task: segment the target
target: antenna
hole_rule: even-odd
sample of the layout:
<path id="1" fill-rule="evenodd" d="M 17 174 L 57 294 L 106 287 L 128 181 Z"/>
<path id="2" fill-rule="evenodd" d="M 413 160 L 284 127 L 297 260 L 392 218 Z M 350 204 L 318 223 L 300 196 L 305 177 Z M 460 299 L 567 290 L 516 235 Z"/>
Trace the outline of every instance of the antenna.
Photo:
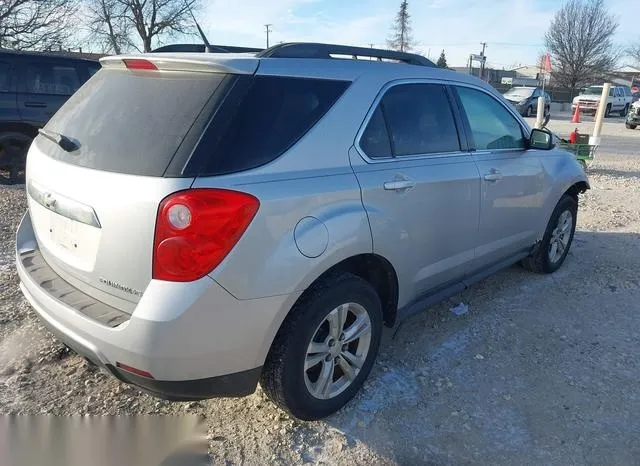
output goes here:
<path id="1" fill-rule="evenodd" d="M 187 8 L 195 24 L 201 38 L 205 46 L 205 52 L 207 53 L 211 53 L 211 47 L 204 33 L 196 19 L 194 15 L 190 5 L 187 0 L 183 0 L 185 1 L 185 5 Z"/>

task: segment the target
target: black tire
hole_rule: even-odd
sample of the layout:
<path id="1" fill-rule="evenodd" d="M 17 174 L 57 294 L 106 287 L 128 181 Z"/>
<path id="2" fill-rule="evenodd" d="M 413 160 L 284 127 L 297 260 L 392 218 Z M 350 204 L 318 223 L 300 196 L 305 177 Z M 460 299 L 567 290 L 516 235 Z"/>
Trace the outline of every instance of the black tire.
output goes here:
<path id="1" fill-rule="evenodd" d="M 629 110 L 629 104 L 626 104 L 623 110 L 621 111 L 620 116 L 625 117 L 627 114 Z"/>
<path id="2" fill-rule="evenodd" d="M 636 129 L 637 125 L 628 123 L 627 121 L 625 124 L 625 125 L 627 129 L 632 129 L 632 130 Z"/>
<path id="3" fill-rule="evenodd" d="M 5 132 L 0 134 L 0 168 L 9 172 L 8 181 L 11 184 L 20 182 L 24 176 L 27 152 L 32 140 L 30 137 L 24 134 L 15 132 Z"/>
<path id="4" fill-rule="evenodd" d="M 610 116 L 611 110 L 611 104 L 607 104 L 605 111 L 604 117 L 607 118 Z M 595 116 L 595 113 L 594 114 Z"/>
<path id="5" fill-rule="evenodd" d="M 576 198 L 565 194 L 560 200 L 553 212 L 549 221 L 542 241 L 534 254 L 522 261 L 523 268 L 536 273 L 545 274 L 549 274 L 554 272 L 562 266 L 570 249 L 575 232 L 577 216 L 578 204 Z M 566 211 L 570 211 L 573 221 L 567 246 L 561 256 L 555 262 L 551 262 L 549 256 L 550 244 L 553 232 L 557 225 L 559 218 Z"/>
<path id="6" fill-rule="evenodd" d="M 260 383 L 267 396 L 283 410 L 302 420 L 315 420 L 323 418 L 337 411 L 353 398 L 364 382 L 374 363 L 379 347 L 382 330 L 382 310 L 380 300 L 374 288 L 366 281 L 350 273 L 341 273 L 320 281 L 310 287 L 296 303 L 278 331 L 264 365 Z M 366 358 L 358 374 L 348 387 L 332 398 L 320 399 L 313 396 L 307 387 L 305 380 L 304 364 L 308 346 L 318 327 L 332 310 L 344 303 L 357 303 L 366 310 L 371 322 L 371 338 Z"/>

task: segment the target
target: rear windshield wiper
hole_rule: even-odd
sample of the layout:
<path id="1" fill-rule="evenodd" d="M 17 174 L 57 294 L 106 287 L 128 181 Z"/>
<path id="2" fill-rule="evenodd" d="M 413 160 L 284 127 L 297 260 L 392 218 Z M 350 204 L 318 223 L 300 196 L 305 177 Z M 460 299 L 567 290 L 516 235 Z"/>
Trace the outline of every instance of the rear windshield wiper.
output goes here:
<path id="1" fill-rule="evenodd" d="M 54 142 L 61 147 L 64 151 L 71 152 L 76 150 L 79 148 L 77 144 L 67 137 L 63 135 L 50 130 L 44 129 L 39 129 L 38 131 L 41 135 L 50 140 Z"/>

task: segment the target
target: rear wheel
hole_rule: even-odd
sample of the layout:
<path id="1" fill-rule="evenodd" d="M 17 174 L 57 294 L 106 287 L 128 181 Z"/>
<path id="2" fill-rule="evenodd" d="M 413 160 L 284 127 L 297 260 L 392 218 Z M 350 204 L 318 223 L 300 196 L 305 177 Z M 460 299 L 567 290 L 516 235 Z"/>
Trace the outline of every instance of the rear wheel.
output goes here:
<path id="1" fill-rule="evenodd" d="M 625 125 L 627 129 L 632 129 L 632 130 L 636 129 L 637 125 L 628 123 L 627 121 L 625 124 Z"/>
<path id="2" fill-rule="evenodd" d="M 577 211 L 578 207 L 577 200 L 573 197 L 568 195 L 564 195 L 559 202 L 553 212 L 550 219 L 542 241 L 534 254 L 521 262 L 526 269 L 534 272 L 547 274 L 552 273 L 559 269 L 564 262 L 571 246 L 576 227 Z"/>
<path id="3" fill-rule="evenodd" d="M 620 116 L 624 117 L 625 116 L 626 116 L 629 110 L 629 104 L 626 104 L 624 108 L 621 111 Z"/>
<path id="4" fill-rule="evenodd" d="M 294 416 L 304 420 L 313 420 L 325 417 L 337 411 L 357 393 L 372 368 L 380 343 L 382 327 L 382 312 L 380 300 L 374 288 L 366 281 L 355 275 L 344 273 L 321 281 L 310 288 L 296 304 L 278 332 L 264 365 L 261 381 L 262 388 L 277 405 Z"/>
<path id="5" fill-rule="evenodd" d="M 24 179 L 24 174 L 27 152 L 32 140 L 30 137 L 20 133 L 10 132 L 0 133 L 0 170 L 5 172 L 3 181 L 10 184 L 18 183 Z"/>

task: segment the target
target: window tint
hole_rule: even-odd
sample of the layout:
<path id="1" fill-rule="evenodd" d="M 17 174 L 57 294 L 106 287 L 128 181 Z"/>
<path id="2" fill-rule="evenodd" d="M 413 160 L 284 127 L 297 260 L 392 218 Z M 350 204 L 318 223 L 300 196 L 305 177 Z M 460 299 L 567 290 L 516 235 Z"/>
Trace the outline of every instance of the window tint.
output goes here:
<path id="1" fill-rule="evenodd" d="M 189 130 L 207 102 L 226 76 L 215 73 L 133 73 L 126 70 L 104 69 L 72 96 L 67 101 L 48 123 L 47 128 L 80 142 L 80 148 L 72 153 L 53 149 L 48 152 L 51 157 L 73 164 L 94 169 L 146 176 L 162 176 Z"/>
<path id="2" fill-rule="evenodd" d="M 405 84 L 392 87 L 384 96 L 381 103 L 391 137 L 391 147 L 394 156 L 400 156 L 460 151 L 460 146 L 457 130 L 449 101 L 444 86 L 433 84 Z"/>
<path id="3" fill-rule="evenodd" d="M 69 65 L 64 65 L 42 62 L 32 62 L 27 65 L 26 76 L 26 89 L 28 93 L 34 93 L 64 95 L 72 95 L 80 86 L 80 80 L 76 68 Z"/>
<path id="4" fill-rule="evenodd" d="M 89 78 L 91 77 L 101 69 L 101 65 L 99 64 L 89 64 L 87 68 L 88 72 L 88 76 Z"/>
<path id="5" fill-rule="evenodd" d="M 302 78 L 288 78 L 268 76 L 259 76 L 254 78 L 252 85 L 238 106 L 235 113 L 204 167 L 204 174 L 210 175 L 228 173 L 254 168 L 272 161 L 285 152 L 312 128 L 333 105 L 350 84 L 344 81 Z M 214 121 L 213 125 L 225 125 L 227 121 Z"/>
<path id="6" fill-rule="evenodd" d="M 512 149 L 525 147 L 525 142 L 520 125 L 514 117 L 494 98 L 483 92 L 465 87 L 457 87 L 458 93 L 469 122 L 476 150 Z"/>
<path id="7" fill-rule="evenodd" d="M 376 109 L 365 130 L 360 141 L 360 147 L 369 157 L 374 158 L 388 157 L 392 156 L 391 146 L 389 137 L 381 106 L 378 106 Z"/>
<path id="8" fill-rule="evenodd" d="M 10 68 L 11 68 L 9 63 L 4 61 L 0 61 L 0 91 L 8 91 L 10 87 Z"/>

